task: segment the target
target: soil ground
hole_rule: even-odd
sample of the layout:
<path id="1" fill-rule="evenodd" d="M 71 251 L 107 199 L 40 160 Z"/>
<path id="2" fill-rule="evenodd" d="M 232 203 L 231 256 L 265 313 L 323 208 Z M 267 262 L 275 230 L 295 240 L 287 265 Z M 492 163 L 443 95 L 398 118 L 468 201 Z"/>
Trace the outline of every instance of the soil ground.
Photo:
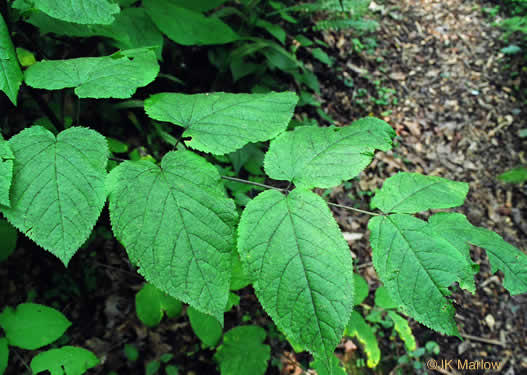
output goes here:
<path id="1" fill-rule="evenodd" d="M 491 26 L 476 1 L 448 0 L 389 0 L 372 7 L 380 21 L 380 30 L 376 35 L 377 47 L 372 54 L 352 49 L 353 34 L 346 32 L 325 32 L 321 35 L 329 46 L 327 51 L 336 61 L 338 69 L 330 70 L 313 61 L 313 65 L 321 80 L 323 109 L 341 126 L 371 113 L 388 121 L 398 131 L 397 147 L 391 152 L 377 153 L 374 162 L 350 185 L 332 190 L 328 197 L 335 203 L 367 209 L 369 196 L 385 179 L 399 171 L 418 172 L 470 183 L 470 192 L 465 205 L 456 210 L 465 214 L 473 224 L 493 230 L 514 245 L 527 252 L 527 186 L 503 184 L 495 178 L 504 171 L 525 162 L 526 139 L 518 137 L 518 130 L 527 127 L 525 119 L 527 107 L 515 88 L 523 88 L 522 76 L 510 78 L 512 71 L 520 71 L 513 61 L 509 69 L 503 69 L 507 61 L 501 53 L 500 31 Z M 12 306 L 30 299 L 58 307 L 74 322 L 63 342 L 92 349 L 104 364 L 89 372 L 93 374 L 108 374 L 112 369 L 121 374 L 144 374 L 144 365 L 166 353 L 175 354 L 172 362 L 180 367 L 182 374 L 217 374 L 212 350 L 201 348 L 185 316 L 164 322 L 156 329 L 148 329 L 138 321 L 134 309 L 134 296 L 144 282 L 126 260 L 124 249 L 102 228 L 108 228 L 107 212 L 103 212 L 95 239 L 73 259 L 67 271 L 48 253 L 37 249 L 29 240 L 21 237 L 16 253 L 0 266 L 0 299 Z M 439 344 L 440 352 L 434 359 L 502 361 L 501 374 L 512 375 L 527 374 L 527 295 L 510 296 L 502 287 L 503 274 L 492 274 L 484 251 L 474 248 L 471 256 L 480 266 L 475 295 L 453 286 L 452 299 L 457 311 L 456 318 L 463 340 L 441 336 L 410 319 L 410 323 L 419 347 L 432 340 Z M 367 216 L 353 213 L 348 210 L 332 208 L 357 262 L 357 270 L 374 290 L 380 283 L 371 264 L 371 249 L 368 243 Z M 379 337 L 383 357 L 377 369 L 355 368 L 355 374 L 420 374 L 433 372 L 397 363 L 406 350 L 400 340 L 392 340 L 390 330 L 381 330 L 385 338 Z M 269 335 L 273 361 L 267 374 L 301 374 L 311 358 L 306 354 L 295 354 L 277 333 Z M 266 326 L 269 332 L 276 331 L 270 319 L 261 311 L 250 287 L 240 290 L 241 304 L 226 315 L 226 331 L 248 315 L 251 322 Z M 361 106 L 356 103 L 361 96 L 359 89 L 367 90 L 366 98 L 377 95 L 376 79 L 383 88 L 394 88 L 398 100 L 382 106 L 369 102 Z M 27 373 L 27 366 L 34 352 L 13 349 L 9 374 Z M 357 342 L 346 340 L 336 350 L 352 364 L 364 356 Z M 123 344 L 134 344 L 139 350 L 140 356 L 137 362 L 129 362 L 123 354 Z M 446 374 L 459 374 L 465 371 L 447 369 L 439 372 Z M 343 77 L 354 81 L 353 87 L 343 84 Z M 373 296 L 371 292 L 365 305 L 373 305 Z"/>

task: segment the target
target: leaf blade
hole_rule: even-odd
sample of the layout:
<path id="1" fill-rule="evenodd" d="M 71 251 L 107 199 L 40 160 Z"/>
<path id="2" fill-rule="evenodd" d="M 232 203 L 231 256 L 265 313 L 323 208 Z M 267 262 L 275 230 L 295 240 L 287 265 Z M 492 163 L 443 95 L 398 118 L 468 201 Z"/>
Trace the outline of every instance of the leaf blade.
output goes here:
<path id="1" fill-rule="evenodd" d="M 37 374 L 47 370 L 54 374 L 77 375 L 82 375 L 89 369 L 98 365 L 100 360 L 90 351 L 83 348 L 71 346 L 65 346 L 60 348 L 47 350 L 36 355 L 31 361 L 30 366 L 33 372 Z"/>
<path id="2" fill-rule="evenodd" d="M 0 45 L 2 46 L 0 49 L 0 90 L 6 94 L 12 103 L 16 106 L 18 93 L 21 84 L 23 79 L 23 76 L 10 35 L 3 17 L 0 14 Z"/>
<path id="3" fill-rule="evenodd" d="M 82 24 L 111 24 L 114 20 L 114 15 L 118 14 L 120 10 L 118 5 L 108 0 L 32 0 L 35 7 L 52 17 L 60 20 Z"/>

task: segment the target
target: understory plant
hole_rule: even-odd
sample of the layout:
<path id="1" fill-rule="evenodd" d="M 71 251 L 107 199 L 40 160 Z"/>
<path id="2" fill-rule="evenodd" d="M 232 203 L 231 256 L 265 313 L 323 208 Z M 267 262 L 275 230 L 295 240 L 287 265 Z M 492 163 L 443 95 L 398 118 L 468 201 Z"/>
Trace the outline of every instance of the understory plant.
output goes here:
<path id="1" fill-rule="evenodd" d="M 15 0 L 4 15 L 27 51 L 17 53 L 4 19 L 0 19 L 0 87 L 15 107 L 8 106 L 0 140 L 0 210 L 7 221 L 21 233 L 55 256 L 66 266 L 89 237 L 107 203 L 113 236 L 148 283 L 136 298 L 138 316 L 148 325 L 155 326 L 164 316 L 178 316 L 184 302 L 192 327 L 204 345 L 217 348 L 215 358 L 222 374 L 264 373 L 270 354 L 263 327 L 241 325 L 223 334 L 224 312 L 236 302 L 231 292 L 251 284 L 260 304 L 295 350 L 313 353 L 313 367 L 321 374 L 336 374 L 344 372 L 333 352 L 343 336 L 367 337 L 364 319 L 353 306 L 360 303 L 350 250 L 325 200 L 314 189 L 330 189 L 360 175 L 374 157 L 375 150 L 390 151 L 395 132 L 387 122 L 369 116 L 342 127 L 320 127 L 315 123 L 291 126 L 298 95 L 292 91 L 245 93 L 175 91 L 182 84 L 170 69 L 181 52 L 178 46 L 222 45 L 241 41 L 240 35 L 218 16 L 232 11 L 223 0 L 145 0 L 138 5 L 135 1 L 85 0 L 72 9 L 70 0 Z M 512 294 L 527 292 L 527 255 L 490 230 L 475 227 L 461 213 L 437 212 L 425 220 L 415 216 L 425 211 L 462 206 L 469 184 L 434 176 L 400 172 L 387 179 L 371 200 L 371 211 L 349 209 L 368 216 L 373 264 L 391 302 L 382 305 L 407 346 L 414 349 L 401 313 L 440 333 L 460 337 L 448 288 L 457 283 L 474 294 L 477 266 L 470 257 L 470 244 L 486 249 L 493 272 L 503 271 L 505 288 Z M 61 58 L 62 48 L 78 41 L 94 47 L 91 56 Z M 136 129 L 145 142 L 129 153 L 125 126 Z M 55 36 L 39 36 L 32 45 L 23 42 L 26 28 L 35 26 Z M 33 111 L 36 104 L 46 116 L 18 124 L 19 111 Z M 377 353 L 367 359 L 372 368 L 378 363 Z M 239 354 L 246 347 L 254 348 L 249 357 Z M 94 44 L 82 38 L 104 38 Z M 84 116 L 83 107 L 95 109 Z M 56 57 L 47 59 L 40 49 Z M 140 306 L 146 297 L 148 310 Z M 220 333 L 211 337 L 212 326 Z M 79 118 L 101 120 L 80 122 Z"/>

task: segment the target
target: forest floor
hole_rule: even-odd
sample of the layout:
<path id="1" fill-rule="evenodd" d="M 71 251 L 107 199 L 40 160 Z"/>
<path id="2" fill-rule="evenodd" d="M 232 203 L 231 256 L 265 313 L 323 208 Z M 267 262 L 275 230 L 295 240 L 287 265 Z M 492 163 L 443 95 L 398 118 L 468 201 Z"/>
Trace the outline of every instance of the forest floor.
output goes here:
<path id="1" fill-rule="evenodd" d="M 496 179 L 499 174 L 526 161 L 527 140 L 518 137 L 518 130 L 526 127 L 527 107 L 515 92 L 515 87 L 522 87 L 521 77 L 510 78 L 512 71 L 520 71 L 521 67 L 512 65 L 506 70 L 507 61 L 501 52 L 500 31 L 492 26 L 480 9 L 480 2 L 457 0 L 388 0 L 372 7 L 380 22 L 380 30 L 375 35 L 377 46 L 372 54 L 352 48 L 353 34 L 346 32 L 322 32 L 323 38 L 330 47 L 326 50 L 335 61 L 333 70 L 312 62 L 322 84 L 322 109 L 342 126 L 370 113 L 382 117 L 397 130 L 397 147 L 391 152 L 377 152 L 372 164 L 350 185 L 324 192 L 332 202 L 368 209 L 368 197 L 387 178 L 400 171 L 416 172 L 468 182 L 471 188 L 465 205 L 456 210 L 465 214 L 472 224 L 494 230 L 510 243 L 527 252 L 527 190 L 525 185 L 503 184 Z M 19 248 L 0 270 L 1 298 L 11 306 L 36 297 L 60 308 L 74 322 L 63 342 L 92 349 L 103 364 L 88 373 L 107 375 L 113 369 L 119 374 L 144 374 L 144 365 L 166 353 L 174 354 L 173 363 L 177 364 L 185 375 L 217 374 L 213 350 L 203 349 L 191 329 L 186 316 L 164 322 L 155 329 L 147 329 L 135 316 L 134 297 L 144 282 L 126 260 L 122 248 L 104 228 L 109 224 L 102 222 L 90 248 L 104 251 L 83 251 L 73 258 L 67 272 L 51 254 L 41 251 L 35 256 L 33 243 L 21 237 Z M 512 296 L 502 287 L 503 274 L 492 274 L 484 251 L 474 248 L 471 257 L 480 265 L 475 295 L 453 286 L 452 300 L 457 310 L 456 319 L 463 339 L 442 336 L 410 319 L 410 324 L 420 348 L 430 341 L 436 341 L 441 349 L 435 360 L 497 361 L 502 363 L 501 373 L 508 375 L 527 374 L 527 295 Z M 307 354 L 294 354 L 259 307 L 249 286 L 240 291 L 241 304 L 226 315 L 225 331 L 244 319 L 267 327 L 273 358 L 267 374 L 300 374 L 310 360 Z M 357 261 L 357 269 L 373 290 L 380 284 L 371 263 L 371 249 L 368 242 L 367 222 L 369 217 L 338 208 L 332 209 Z M 359 368 L 354 374 L 407 374 L 440 373 L 452 375 L 466 373 L 477 374 L 483 372 L 451 369 L 434 372 L 399 364 L 396 360 L 406 353 L 402 342 L 391 340 L 387 329 L 383 339 L 379 335 L 382 357 L 378 369 Z M 369 104 L 359 106 L 360 90 L 369 92 L 366 97 L 378 96 L 380 90 L 395 89 L 397 100 L 387 105 Z M 9 374 L 22 374 L 34 353 L 14 349 Z M 340 344 L 337 353 L 355 360 L 364 354 L 349 340 Z M 140 352 L 139 361 L 131 362 L 123 353 L 124 344 L 134 344 Z M 353 87 L 343 84 L 342 77 L 353 80 Z M 372 292 L 365 305 L 374 305 Z M 106 210 L 101 217 L 109 217 Z"/>

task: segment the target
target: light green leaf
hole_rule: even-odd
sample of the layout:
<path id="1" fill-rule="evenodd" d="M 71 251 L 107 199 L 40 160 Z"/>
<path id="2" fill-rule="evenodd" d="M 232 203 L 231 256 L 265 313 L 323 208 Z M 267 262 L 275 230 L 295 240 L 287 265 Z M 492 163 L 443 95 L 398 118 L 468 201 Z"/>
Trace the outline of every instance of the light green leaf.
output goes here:
<path id="1" fill-rule="evenodd" d="M 353 311 L 345 331 L 345 335 L 351 337 L 356 337 L 363 346 L 368 358 L 367 363 L 368 367 L 375 367 L 379 363 L 381 355 L 375 333 L 371 326 L 368 325 L 360 313 Z"/>
<path id="2" fill-rule="evenodd" d="M 331 364 L 332 372 L 328 372 L 325 366 L 324 362 L 317 359 L 310 363 L 310 367 L 315 370 L 316 370 L 317 375 L 327 375 L 331 374 L 336 375 L 347 375 L 347 374 L 346 370 L 342 367 L 338 358 L 334 356 L 331 359 Z"/>
<path id="3" fill-rule="evenodd" d="M 375 294 L 375 299 L 374 301 L 375 305 L 384 309 L 397 309 L 397 304 L 394 303 L 389 294 L 386 288 L 387 287 L 381 286 L 376 289 Z"/>
<path id="4" fill-rule="evenodd" d="M 150 327 L 156 327 L 161 321 L 163 314 L 161 307 L 161 298 L 162 292 L 154 286 L 152 284 L 146 283 L 140 291 L 136 294 L 135 299 L 136 313 L 139 319 L 146 325 Z"/>
<path id="5" fill-rule="evenodd" d="M 373 251 L 373 262 L 378 275 L 388 291 L 393 301 L 401 311 L 427 326 L 442 333 L 450 335 L 458 335 L 458 330 L 453 317 L 455 312 L 453 306 L 445 297 L 450 294 L 448 287 L 457 281 L 461 287 L 474 291 L 473 269 L 464 255 L 447 241 L 442 238 L 425 222 L 409 215 L 396 214 L 388 216 L 377 216 L 370 219 L 368 227 L 371 231 L 370 240 Z"/>
<path id="6" fill-rule="evenodd" d="M 375 195 L 371 202 L 371 208 L 378 208 L 386 213 L 414 213 L 431 209 L 449 208 L 462 205 L 468 192 L 469 187 L 468 183 L 452 181 L 441 177 L 420 175 L 416 173 L 399 172 L 385 181 L 382 187 Z"/>
<path id="7" fill-rule="evenodd" d="M 10 206 L 10 202 L 9 195 L 12 182 L 13 174 L 13 162 L 14 156 L 8 142 L 4 140 L 0 133 L 0 205 Z"/>
<path id="8" fill-rule="evenodd" d="M 290 92 L 259 94 L 233 94 L 220 92 L 216 93 L 188 95 L 173 93 L 165 93 L 155 94 L 145 101 L 145 111 L 152 119 L 170 122 L 186 129 L 182 137 L 193 137 L 187 145 L 198 150 L 218 154 L 223 154 L 235 151 L 250 142 L 265 141 L 274 137 L 285 130 L 291 118 L 298 99 L 295 93 Z"/>
<path id="9" fill-rule="evenodd" d="M 190 306 L 187 310 L 187 314 L 189 318 L 192 329 L 204 345 L 206 347 L 215 347 L 219 342 L 222 336 L 223 332 L 222 327 L 215 318 L 209 315 L 202 313 L 195 309 Z"/>
<path id="10" fill-rule="evenodd" d="M 169 38 L 175 42 L 182 45 L 200 45 L 223 44 L 232 42 L 239 39 L 239 36 L 226 24 L 217 18 L 211 17 L 207 17 L 198 12 L 179 6 L 175 3 L 169 0 L 143 0 L 143 5 L 149 15 L 160 30 Z"/>
<path id="11" fill-rule="evenodd" d="M 270 177 L 277 180 L 285 180 L 293 182 L 297 187 L 309 188 L 316 187 L 327 188 L 339 185 L 342 181 L 350 179 L 356 176 L 371 162 L 374 150 L 379 149 L 385 151 L 391 149 L 391 139 L 395 134 L 394 130 L 384 121 L 372 117 L 368 117 L 353 122 L 350 126 L 341 128 L 331 127 L 297 127 L 294 131 L 285 133 L 272 141 L 268 152 L 265 158 L 265 170 Z"/>
<path id="12" fill-rule="evenodd" d="M 35 8 L 40 10 L 52 17 L 61 20 L 81 24 L 111 24 L 114 20 L 114 16 L 120 12 L 119 6 L 110 0 L 32 0 Z"/>
<path id="13" fill-rule="evenodd" d="M 172 318 L 176 317 L 181 314 L 183 307 L 182 303 L 179 300 L 164 293 L 162 293 L 160 301 L 161 301 L 161 308 L 166 314 L 168 318 Z"/>
<path id="14" fill-rule="evenodd" d="M 324 64 L 331 67 L 333 65 L 333 61 L 328 55 L 325 51 L 320 48 L 315 48 L 311 50 L 311 52 L 314 58 L 315 58 Z"/>
<path id="15" fill-rule="evenodd" d="M 24 130 L 10 139 L 9 144 L 15 157 L 14 164 L 14 177 L 11 189 L 11 207 L 1 207 L 2 212 L 9 222 L 40 246 L 54 254 L 66 265 L 77 250 L 88 238 L 101 212 L 106 200 L 104 185 L 108 155 L 107 140 L 98 133 L 90 129 L 78 127 L 72 127 L 63 131 L 56 136 L 42 126 L 34 126 Z"/>
<path id="16" fill-rule="evenodd" d="M 236 294 L 231 292 L 230 291 L 228 300 L 227 305 L 225 308 L 225 312 L 226 312 L 230 311 L 233 307 L 234 306 L 239 305 L 240 301 L 240 297 Z"/>
<path id="17" fill-rule="evenodd" d="M 285 43 L 287 35 L 283 28 L 275 24 L 269 22 L 262 19 L 257 19 L 255 25 L 264 29 L 267 31 L 278 40 L 283 44 Z"/>
<path id="18" fill-rule="evenodd" d="M 513 168 L 505 172 L 498 176 L 498 180 L 509 183 L 521 183 L 527 181 L 527 168 L 522 166 L 514 168 Z"/>
<path id="19" fill-rule="evenodd" d="M 513 295 L 527 292 L 527 255 L 523 252 L 515 247 L 504 241 L 502 237 L 495 233 L 487 229 L 473 226 L 464 215 L 456 213 L 438 213 L 429 218 L 429 222 L 433 229 L 442 237 L 462 252 L 469 254 L 468 243 L 485 249 L 491 265 L 491 270 L 493 273 L 501 270 L 504 274 L 504 287 Z"/>
<path id="20" fill-rule="evenodd" d="M 7 220 L 0 219 L 0 262 L 5 260 L 12 254 L 16 247 L 17 237 L 18 239 L 18 233 L 15 228 L 6 221 Z"/>
<path id="21" fill-rule="evenodd" d="M 34 350 L 49 344 L 61 337 L 71 323 L 62 313 L 54 309 L 44 305 L 29 303 L 24 303 L 18 305 L 15 311 L 10 307 L 6 307 L 0 315 L 0 327 L 5 331 L 8 342 L 10 346 L 16 346 L 23 349 Z"/>
<path id="22" fill-rule="evenodd" d="M 0 15 L 0 90 L 5 93 L 13 104 L 16 105 L 18 92 L 23 79 L 23 76 L 10 35 L 2 15 Z"/>
<path id="23" fill-rule="evenodd" d="M 6 338 L 1 336 L 0 341 L 0 375 L 3 375 L 8 365 L 9 353 L 8 342 Z"/>
<path id="24" fill-rule="evenodd" d="M 355 294 L 354 305 L 360 305 L 367 297 L 369 293 L 369 288 L 367 283 L 359 274 L 355 273 L 354 272 L 353 278 L 354 276 L 354 284 Z"/>
<path id="25" fill-rule="evenodd" d="M 232 261 L 232 276 L 231 280 L 230 289 L 234 291 L 244 288 L 252 282 L 251 278 L 244 270 L 240 259 L 237 253 L 234 253 Z"/>
<path id="26" fill-rule="evenodd" d="M 37 354 L 32 360 L 30 366 L 35 375 L 44 371 L 49 371 L 53 375 L 82 375 L 89 369 L 98 365 L 100 360 L 90 351 L 83 348 L 70 346 L 65 346 L 57 349 L 53 349 Z"/>
<path id="27" fill-rule="evenodd" d="M 115 41 L 114 45 L 118 48 L 125 50 L 138 48 L 159 46 L 156 51 L 159 60 L 161 57 L 161 52 L 163 44 L 163 36 L 152 21 L 143 8 L 134 8 L 125 9 L 117 15 L 114 22 L 108 25 L 84 25 L 62 21 L 52 18 L 42 12 L 32 12 L 27 21 L 40 29 L 42 34 L 51 33 L 76 37 L 84 37 L 101 36 L 110 38 Z"/>
<path id="28" fill-rule="evenodd" d="M 409 325 L 407 320 L 398 314 L 394 311 L 388 311 L 388 316 L 393 320 L 394 324 L 394 328 L 395 330 L 403 341 L 408 351 L 414 351 L 416 348 L 416 343 L 415 338 Z"/>
<path id="29" fill-rule="evenodd" d="M 110 194 L 110 215 L 114 234 L 124 245 L 132 262 L 139 264 L 139 271 L 148 281 L 160 289 L 205 313 L 212 315 L 222 322 L 229 291 L 232 252 L 234 247 L 233 232 L 237 217 L 234 203 L 226 197 L 217 169 L 200 156 L 188 151 L 167 152 L 159 166 L 148 161 L 124 162 L 111 171 L 107 184 Z"/>
<path id="30" fill-rule="evenodd" d="M 249 203 L 243 213 L 239 226 L 239 236 L 238 249 L 243 263 L 255 281 L 253 284 L 259 301 L 281 331 L 296 345 L 308 350 L 321 359 L 329 369 L 335 347 L 338 343 L 353 307 L 353 269 L 351 255 L 347 244 L 323 199 L 312 192 L 295 189 L 286 196 L 275 190 L 268 190 L 259 195 Z"/>
<path id="31" fill-rule="evenodd" d="M 264 329 L 258 326 L 237 326 L 224 334 L 223 342 L 218 348 L 214 357 L 219 363 L 221 375 L 263 375 L 266 371 L 270 357 L 270 347 L 262 343 L 266 337 L 266 333 Z"/>
<path id="32" fill-rule="evenodd" d="M 112 55 L 103 57 L 89 57 L 64 60 L 44 60 L 33 65 L 25 71 L 25 81 L 30 87 L 52 90 L 74 87 L 76 95 L 81 98 L 130 98 L 135 92 L 138 87 L 146 86 L 155 79 L 159 71 L 159 66 L 154 52 L 149 49 L 137 49 L 117 52 Z"/>

